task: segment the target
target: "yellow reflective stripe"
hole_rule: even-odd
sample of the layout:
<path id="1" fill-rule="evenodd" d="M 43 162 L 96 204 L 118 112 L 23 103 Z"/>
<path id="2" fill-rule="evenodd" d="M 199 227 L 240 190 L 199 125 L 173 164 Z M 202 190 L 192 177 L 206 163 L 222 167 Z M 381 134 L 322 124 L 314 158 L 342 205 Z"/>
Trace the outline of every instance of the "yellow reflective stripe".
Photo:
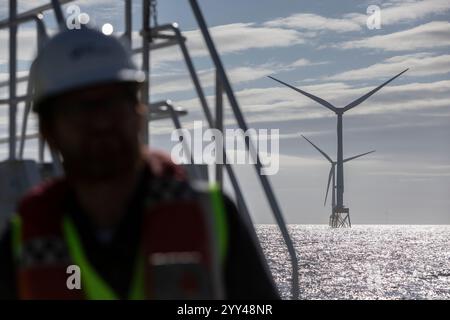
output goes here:
<path id="1" fill-rule="evenodd" d="M 69 250 L 69 252 L 75 264 L 79 266 L 82 271 L 82 285 L 87 299 L 92 300 L 116 300 L 120 298 L 118 296 L 114 291 L 97 273 L 89 262 L 83 251 L 81 243 L 74 226 L 70 218 L 66 216 L 63 219 L 63 226 L 64 234 Z M 141 250 L 139 250 L 129 297 L 132 300 L 141 300 L 145 299 L 144 266 L 144 259 L 141 253 Z"/>
<path id="2" fill-rule="evenodd" d="M 12 250 L 14 257 L 14 258 L 17 262 L 20 257 L 22 248 L 21 233 L 22 235 L 21 227 L 22 229 L 22 222 L 21 217 L 17 214 L 16 214 L 12 217 L 11 222 Z"/>
<path id="3" fill-rule="evenodd" d="M 221 190 L 217 184 L 212 184 L 209 189 L 209 191 L 213 208 L 214 214 L 215 227 L 220 253 L 221 260 L 224 261 L 227 253 L 228 247 L 228 230 L 227 223 L 226 212 Z"/>
<path id="4" fill-rule="evenodd" d="M 81 271 L 81 275 L 82 289 L 83 289 L 87 299 L 92 300 L 115 300 L 119 298 L 110 287 L 95 271 L 87 259 L 82 249 L 81 243 L 73 224 L 69 217 L 65 216 L 63 218 L 63 225 L 64 235 L 69 251 L 74 263 L 80 267 Z"/>
<path id="5" fill-rule="evenodd" d="M 142 254 L 142 250 L 138 250 L 138 256 L 135 267 L 135 270 L 132 283 L 131 286 L 131 290 L 129 295 L 129 299 L 132 300 L 143 300 L 145 299 L 145 295 L 144 268 L 145 264 L 144 260 L 144 256 Z"/>
<path id="6" fill-rule="evenodd" d="M 64 238 L 67 244 L 69 253 L 74 263 L 80 267 L 81 273 L 82 289 L 83 289 L 87 299 L 94 300 L 111 300 L 120 299 L 114 291 L 97 273 L 93 267 L 89 262 L 82 248 L 81 242 L 74 226 L 71 220 L 68 216 L 64 216 L 62 221 Z M 216 231 L 219 247 L 221 260 L 224 261 L 228 248 L 228 235 L 226 213 L 221 190 L 217 185 L 211 185 L 209 191 L 214 214 L 214 227 Z M 130 290 L 129 299 L 136 300 L 140 300 L 145 299 L 144 266 L 144 259 L 139 249 L 135 268 L 135 272 Z M 15 257 L 18 258 L 22 247 L 21 238 L 21 219 L 19 215 L 15 215 L 11 220 L 12 226 L 12 244 Z"/>

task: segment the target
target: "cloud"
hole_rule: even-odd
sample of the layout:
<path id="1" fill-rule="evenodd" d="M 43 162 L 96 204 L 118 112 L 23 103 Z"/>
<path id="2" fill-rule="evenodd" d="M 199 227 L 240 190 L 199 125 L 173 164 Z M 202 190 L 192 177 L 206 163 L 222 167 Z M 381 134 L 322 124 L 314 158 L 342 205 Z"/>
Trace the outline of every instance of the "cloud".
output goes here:
<path id="1" fill-rule="evenodd" d="M 331 76 L 325 78 L 326 80 L 333 81 L 345 81 L 367 79 L 371 79 L 393 75 L 398 72 L 407 68 L 411 68 L 403 75 L 411 77 L 426 76 L 445 74 L 450 72 L 450 55 L 434 55 L 430 53 L 417 53 L 415 54 L 396 56 L 389 58 L 380 63 L 374 64 L 367 67 L 347 71 Z"/>
<path id="2" fill-rule="evenodd" d="M 35 30 L 27 28 L 19 28 L 18 33 L 17 56 L 17 60 L 30 61 L 34 58 L 36 50 L 36 39 L 37 35 Z M 8 47 L 9 39 L 9 33 L 6 29 L 0 31 L 0 43 L 2 43 L 2 46 L 0 46 L 0 56 L 4 61 L 3 57 L 9 57 L 9 45 Z"/>
<path id="3" fill-rule="evenodd" d="M 30 10 L 35 8 L 49 3 L 49 1 L 43 0 L 31 0 L 27 1 L 18 1 L 18 13 Z"/>
<path id="4" fill-rule="evenodd" d="M 174 74 L 162 75 L 152 78 L 151 93 L 156 95 L 193 90 L 192 82 L 187 73 L 176 73 Z M 275 70 L 268 65 L 264 65 L 262 66 L 248 66 L 232 68 L 227 70 L 227 74 L 230 80 L 233 84 L 237 84 L 254 80 L 264 77 L 273 73 Z M 209 88 L 215 86 L 215 69 L 208 69 L 206 70 L 201 70 L 197 72 L 203 89 Z"/>
<path id="5" fill-rule="evenodd" d="M 251 49 L 256 49 L 280 47 L 287 47 L 303 43 L 305 42 L 303 34 L 295 30 L 290 30 L 279 28 L 265 27 L 259 26 L 254 23 L 235 23 L 211 27 L 210 31 L 219 52 L 222 55 L 242 52 Z M 208 55 L 203 39 L 199 30 L 183 31 L 183 36 L 187 37 L 187 44 L 191 57 L 204 57 Z M 181 60 L 181 55 L 179 51 L 171 48 L 154 51 L 153 56 L 153 63 L 158 64 L 170 61 Z"/>
<path id="6" fill-rule="evenodd" d="M 361 25 L 354 21 L 350 19 L 341 19 L 329 18 L 321 16 L 316 14 L 306 13 L 300 14 L 295 14 L 288 17 L 280 18 L 265 22 L 264 25 L 270 27 L 280 27 L 298 29 L 303 29 L 319 31 L 327 30 L 328 31 L 340 32 L 361 31 Z"/>
<path id="7" fill-rule="evenodd" d="M 444 172 L 435 172 L 437 171 L 431 172 L 429 171 L 417 172 L 417 166 L 410 171 L 387 171 L 375 170 L 367 172 L 368 175 L 383 176 L 405 177 L 406 178 L 445 178 L 450 177 L 450 171 Z M 400 167 L 399 170 L 401 170 Z"/>
<path id="8" fill-rule="evenodd" d="M 236 53 L 251 49 L 274 47 L 285 47 L 304 42 L 302 34 L 294 30 L 287 30 L 278 28 L 260 27 L 252 23 L 236 23 L 232 24 L 222 25 L 210 28 L 211 32 L 221 55 L 225 54 Z M 36 34 L 34 30 L 30 29 L 19 30 L 18 59 L 25 61 L 31 61 L 34 57 L 36 49 Z M 262 67 L 240 67 L 233 69 L 230 73 L 231 79 L 237 83 L 256 79 L 267 75 L 273 73 L 273 70 Z M 182 33 L 188 39 L 187 43 L 191 57 L 203 57 L 208 55 L 201 35 L 199 30 L 193 30 Z M 153 68 L 162 66 L 166 63 L 183 59 L 178 49 L 172 48 L 153 51 L 151 62 Z M 181 79 L 175 80 L 171 79 L 171 83 L 165 83 L 157 88 L 156 92 L 165 93 L 172 91 L 186 91 L 182 88 L 186 86 L 186 81 Z M 212 72 L 204 72 L 201 76 L 209 86 L 211 86 Z M 8 39 L 8 32 L 0 32 L 0 43 L 7 43 Z M 6 57 L 8 53 L 7 45 L 0 48 L 0 57 Z M 139 43 L 137 35 L 139 33 L 134 32 L 135 43 Z M 140 58 L 136 55 L 135 60 L 140 64 Z"/>
<path id="9" fill-rule="evenodd" d="M 64 0 L 63 8 L 65 8 L 71 4 L 79 5 L 83 9 L 94 9 L 97 14 L 99 11 L 110 10 L 117 6 L 117 1 L 109 0 L 94 0 L 96 1 L 88 0 L 81 0 L 73 1 L 73 3 L 68 2 L 68 0 Z M 17 5 L 18 13 L 20 14 L 25 12 L 39 7 L 50 3 L 50 0 L 18 0 Z M 2 0 L 0 7 L 0 15 L 1 19 L 7 19 L 9 12 L 8 7 L 6 4 L 8 0 Z M 121 14 L 118 11 L 117 14 Z M 63 2 L 62 0 L 59 2 Z"/>
<path id="10" fill-rule="evenodd" d="M 47 0 L 27 0 L 25 1 L 18 1 L 18 11 L 19 13 L 25 11 L 27 11 L 49 3 L 51 1 Z M 97 0 L 94 2 L 90 0 L 76 0 L 78 1 L 73 1 L 73 4 L 91 7 L 98 6 L 98 5 L 107 6 L 115 5 L 115 1 L 111 0 Z M 69 1 L 65 1 L 66 3 Z"/>
<path id="11" fill-rule="evenodd" d="M 382 6 L 381 9 L 381 27 L 388 25 L 391 25 L 403 22 L 408 22 L 422 19 L 431 15 L 437 15 L 445 13 L 450 10 L 450 6 L 447 0 L 418 0 L 406 1 L 403 0 L 399 1 L 395 1 Z M 358 13 L 351 13 L 343 16 L 345 18 L 350 19 L 354 22 L 362 26 L 366 25 L 367 15 Z"/>
<path id="12" fill-rule="evenodd" d="M 291 63 L 289 67 L 293 69 L 299 67 L 304 67 L 317 65 L 321 65 L 330 63 L 329 61 L 325 61 L 317 62 L 311 61 L 307 59 L 301 58 Z"/>
<path id="13" fill-rule="evenodd" d="M 304 43 L 304 41 L 300 33 L 293 30 L 286 30 L 279 28 L 270 28 L 257 26 L 253 23 L 236 23 L 209 28 L 210 31 L 218 46 L 221 52 L 225 53 L 232 52 L 236 52 L 253 48 L 282 47 L 290 46 L 294 44 Z M 197 44 L 200 37 L 198 30 L 193 32 L 185 32 L 188 38 L 192 37 Z"/>
<path id="14" fill-rule="evenodd" d="M 450 22 L 444 21 L 434 21 L 406 30 L 392 33 L 384 35 L 376 36 L 358 40 L 351 40 L 334 46 L 341 49 L 353 49 L 357 48 L 378 49 L 386 51 L 410 51 L 420 49 L 429 48 L 434 49 L 434 48 L 450 46 Z"/>
<path id="15" fill-rule="evenodd" d="M 325 31 L 339 33 L 362 31 L 366 26 L 368 15 L 357 12 L 354 12 L 345 14 L 338 18 L 333 18 L 311 13 L 306 13 L 294 14 L 287 17 L 281 17 L 265 22 L 263 25 L 271 27 L 278 27 L 302 30 L 321 31 Z M 450 10 L 448 0 L 414 0 L 410 1 L 395 1 L 381 5 L 381 22 L 382 26 L 393 25 L 398 23 L 415 21 L 431 15 L 437 15 L 445 13 Z"/>
<path id="16" fill-rule="evenodd" d="M 255 66 L 241 66 L 227 69 L 227 74 L 232 84 L 239 84 L 263 78 L 272 74 L 283 71 L 291 71 L 295 69 L 311 66 L 330 63 L 326 61 L 321 62 L 317 61 L 311 61 L 307 59 L 299 59 L 289 64 L 277 64 L 271 63 Z M 178 92 L 190 91 L 194 88 L 188 73 L 178 70 L 174 72 L 163 74 L 158 74 L 151 79 L 151 93 L 157 95 Z M 197 74 L 204 89 L 212 87 L 215 85 L 215 69 L 207 69 L 205 70 L 199 70 Z"/>
<path id="17" fill-rule="evenodd" d="M 295 30 L 289 30 L 281 28 L 262 26 L 252 23 L 233 23 L 213 27 L 209 29 L 220 54 L 229 54 L 242 52 L 246 50 L 253 49 L 280 47 L 287 47 L 299 44 L 304 43 L 305 35 Z M 186 43 L 192 57 L 204 57 L 208 55 L 203 39 L 199 30 L 184 31 L 183 34 L 187 39 Z M 181 60 L 181 55 L 178 49 L 171 48 L 154 51 L 152 62 L 155 65 L 166 62 Z M 27 29 L 25 33 L 20 32 L 19 36 L 19 40 L 26 44 L 31 42 L 31 45 L 27 45 L 21 52 L 28 60 L 31 60 L 34 52 L 34 31 Z M 0 42 L 7 41 L 8 34 L 5 31 L 0 34 Z M 38 6 L 38 2 L 27 3 L 26 10 Z M 0 56 L 5 56 L 7 48 L 3 46 Z M 133 35 L 137 43 L 141 42 L 137 38 L 137 31 Z"/>
<path id="18" fill-rule="evenodd" d="M 334 117 L 333 113 L 318 104 L 288 88 L 280 87 L 271 87 L 267 88 L 258 88 L 246 89 L 236 92 L 237 97 L 244 115 L 249 123 L 267 122 L 272 123 L 296 120 L 327 118 Z M 450 80 L 425 83 L 413 83 L 398 85 L 389 85 L 367 100 L 360 106 L 348 112 L 347 116 L 383 114 L 393 114 L 401 112 L 415 110 L 428 111 L 446 108 L 450 105 Z M 373 89 L 376 86 L 359 87 L 340 82 L 333 82 L 323 84 L 306 86 L 301 88 L 321 97 L 340 107 L 345 105 Z M 175 105 L 186 108 L 192 112 L 199 109 L 198 99 L 176 100 Z M 213 106 L 214 97 L 209 95 L 208 100 Z M 230 117 L 230 124 L 235 123 Z M 229 110 L 227 103 L 225 108 Z M 435 121 L 441 121 L 437 117 Z"/>
<path id="19" fill-rule="evenodd" d="M 387 154 L 380 155 L 372 154 L 369 158 L 353 163 L 351 167 L 358 167 L 364 170 L 366 175 L 380 177 L 390 177 L 394 179 L 390 181 L 413 180 L 433 180 L 442 178 L 447 180 L 450 176 L 450 167 L 442 163 L 442 160 L 434 161 L 429 160 L 425 161 L 418 159 L 411 160 L 403 158 L 400 162 L 399 154 L 393 155 L 398 161 L 392 161 Z"/>

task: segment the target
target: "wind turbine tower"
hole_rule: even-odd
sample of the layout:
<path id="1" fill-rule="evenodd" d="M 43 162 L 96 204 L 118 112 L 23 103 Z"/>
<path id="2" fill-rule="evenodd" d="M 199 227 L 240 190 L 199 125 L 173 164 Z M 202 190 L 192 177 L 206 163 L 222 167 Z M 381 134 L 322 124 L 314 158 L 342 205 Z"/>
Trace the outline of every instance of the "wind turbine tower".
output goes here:
<path id="1" fill-rule="evenodd" d="M 330 226 L 336 228 L 348 225 L 351 226 L 350 216 L 348 215 L 342 216 L 335 213 L 336 201 L 336 187 L 335 170 L 337 162 L 332 160 L 330 156 L 327 154 L 311 141 L 303 135 L 301 136 L 306 140 L 317 150 L 330 162 L 331 166 L 329 173 L 328 181 L 327 185 L 325 198 L 324 203 L 325 207 L 330 187 L 330 183 L 332 182 L 332 190 L 331 213 L 329 223 Z M 343 163 L 350 161 L 371 153 L 376 152 L 373 150 L 368 152 L 347 158 L 343 160 Z"/>
<path id="2" fill-rule="evenodd" d="M 329 102 L 325 100 L 291 85 L 275 78 L 270 76 L 268 77 L 298 92 L 315 101 L 333 112 L 337 115 L 337 150 L 336 173 L 336 197 L 337 202 L 333 212 L 332 216 L 341 218 L 346 221 L 342 226 L 344 227 L 351 226 L 349 215 L 349 208 L 344 206 L 344 170 L 343 166 L 344 162 L 343 153 L 343 117 L 344 113 L 357 106 L 363 102 L 386 85 L 407 71 L 409 69 L 406 69 L 369 92 L 345 106 L 340 108 L 336 107 Z"/>

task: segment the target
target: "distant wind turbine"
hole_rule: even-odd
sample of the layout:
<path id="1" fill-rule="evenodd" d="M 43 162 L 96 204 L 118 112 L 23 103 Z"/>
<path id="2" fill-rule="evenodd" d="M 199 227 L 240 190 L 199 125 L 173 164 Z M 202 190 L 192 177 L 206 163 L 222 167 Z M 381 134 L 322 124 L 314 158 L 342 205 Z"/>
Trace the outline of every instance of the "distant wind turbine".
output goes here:
<path id="1" fill-rule="evenodd" d="M 343 225 L 350 226 L 349 209 L 344 207 L 343 193 L 344 195 L 344 176 L 343 165 L 344 161 L 343 156 L 343 114 L 347 111 L 357 106 L 366 100 L 375 93 L 408 70 L 408 68 L 398 74 L 359 98 L 341 108 L 336 107 L 327 101 L 275 78 L 271 76 L 268 77 L 300 93 L 317 102 L 328 109 L 334 112 L 337 116 L 337 160 L 335 165 L 337 169 L 336 176 L 337 183 L 336 184 L 336 189 L 337 203 L 333 213 L 335 213 L 334 217 L 337 217 L 341 214 L 345 214 L 343 219 L 348 221 L 348 223 Z"/>
<path id="2" fill-rule="evenodd" d="M 331 157 L 322 150 L 310 140 L 303 135 L 300 135 L 308 142 L 318 151 L 330 162 L 331 166 L 329 173 L 327 185 L 326 189 L 326 193 L 324 203 L 325 207 L 330 187 L 330 183 L 332 182 L 332 193 L 331 210 L 330 223 L 334 221 L 336 224 L 341 222 L 333 216 L 336 205 L 336 186 L 335 173 L 335 169 L 337 162 L 332 160 Z M 367 152 L 354 156 L 347 158 L 343 160 L 344 163 L 361 157 L 368 154 L 375 152 L 375 150 Z M 348 222 L 351 227 L 350 218 L 348 216 Z M 338 228 L 338 225 L 333 226 Z"/>

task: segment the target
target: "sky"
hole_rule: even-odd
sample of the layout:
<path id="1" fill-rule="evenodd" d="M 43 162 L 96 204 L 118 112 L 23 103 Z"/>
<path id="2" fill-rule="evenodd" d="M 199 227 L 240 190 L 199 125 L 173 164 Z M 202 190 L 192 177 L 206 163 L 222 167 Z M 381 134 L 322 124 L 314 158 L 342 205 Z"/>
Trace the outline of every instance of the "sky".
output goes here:
<path id="1" fill-rule="evenodd" d="M 288 223 L 315 224 L 328 223 L 330 204 L 323 205 L 329 169 L 329 163 L 299 135 L 303 133 L 332 157 L 336 159 L 336 117 L 332 112 L 302 95 L 267 78 L 271 75 L 320 97 L 339 107 L 344 106 L 406 68 L 410 70 L 344 116 L 344 158 L 371 150 L 376 152 L 346 164 L 344 204 L 349 207 L 353 224 L 450 224 L 450 5 L 448 0 L 334 1 L 244 0 L 210 1 L 198 0 L 202 9 L 249 127 L 257 129 L 278 129 L 280 141 L 280 168 L 277 174 L 268 177 Z M 170 98 L 176 106 L 186 108 L 190 114 L 181 120 L 186 128 L 193 128 L 194 120 L 204 120 L 198 100 L 179 50 L 175 47 L 151 52 L 151 102 Z M 214 69 L 187 1 L 177 0 L 160 0 L 158 6 L 158 24 L 177 22 L 185 37 L 210 105 L 214 106 Z M 275 223 L 252 165 L 236 165 L 235 169 L 255 223 Z M 73 1 L 84 12 L 89 14 L 91 23 L 99 27 L 106 23 L 112 24 L 117 35 L 123 31 L 123 2 L 107 0 Z M 26 74 L 36 51 L 35 34 L 32 23 L 19 28 L 19 75 Z M 171 124 L 167 119 L 150 123 L 151 146 L 170 151 L 174 143 L 170 141 Z M 8 32 L 0 29 L 0 82 L 8 78 Z M 138 34 L 141 22 L 140 1 L 133 1 L 133 47 L 141 46 Z M 380 29 L 368 29 L 367 24 L 367 8 L 372 5 L 380 7 Z M 42 0 L 18 0 L 20 12 L 47 2 Z M 6 136 L 8 127 L 6 109 L 0 109 L 0 138 Z M 236 128 L 236 122 L 226 102 L 225 122 L 226 128 Z M 51 32 L 55 32 L 55 22 L 52 13 L 45 13 L 45 22 Z M 0 20 L 7 17 L 8 0 L 0 0 Z M 7 157 L 6 145 L 0 145 L 0 160 Z M 32 141 L 27 154 L 35 156 L 35 145 Z M 7 90 L 0 87 L 0 97 L 6 97 Z M 28 132 L 33 133 L 36 126 L 32 120 Z M 226 191 L 233 196 L 227 180 Z"/>

